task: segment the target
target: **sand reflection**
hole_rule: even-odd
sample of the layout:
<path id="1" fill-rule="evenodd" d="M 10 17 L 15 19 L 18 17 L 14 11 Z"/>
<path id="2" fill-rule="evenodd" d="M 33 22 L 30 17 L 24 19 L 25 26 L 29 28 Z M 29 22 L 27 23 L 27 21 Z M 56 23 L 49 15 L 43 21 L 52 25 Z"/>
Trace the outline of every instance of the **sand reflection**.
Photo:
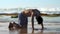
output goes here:
<path id="1" fill-rule="evenodd" d="M 9 30 L 9 34 L 27 34 L 27 28 L 22 28 L 18 30 Z"/>
<path id="2" fill-rule="evenodd" d="M 27 28 L 22 28 L 19 32 L 19 34 L 27 34 Z"/>
<path id="3" fill-rule="evenodd" d="M 30 34 L 43 34 L 43 30 L 38 31 L 32 30 L 32 33 Z"/>

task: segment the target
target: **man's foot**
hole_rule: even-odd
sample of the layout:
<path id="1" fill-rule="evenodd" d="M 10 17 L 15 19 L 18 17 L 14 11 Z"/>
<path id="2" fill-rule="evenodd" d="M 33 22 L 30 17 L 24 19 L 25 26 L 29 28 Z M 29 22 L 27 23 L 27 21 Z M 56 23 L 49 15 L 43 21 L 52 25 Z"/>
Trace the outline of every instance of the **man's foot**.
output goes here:
<path id="1" fill-rule="evenodd" d="M 20 26 L 20 25 L 14 22 L 13 21 L 13 26 L 17 29 L 23 28 Z"/>
<path id="2" fill-rule="evenodd" d="M 44 28 L 43 26 L 41 30 L 44 30 Z"/>
<path id="3" fill-rule="evenodd" d="M 13 24 L 10 22 L 8 27 L 10 31 L 11 30 L 13 29 Z"/>

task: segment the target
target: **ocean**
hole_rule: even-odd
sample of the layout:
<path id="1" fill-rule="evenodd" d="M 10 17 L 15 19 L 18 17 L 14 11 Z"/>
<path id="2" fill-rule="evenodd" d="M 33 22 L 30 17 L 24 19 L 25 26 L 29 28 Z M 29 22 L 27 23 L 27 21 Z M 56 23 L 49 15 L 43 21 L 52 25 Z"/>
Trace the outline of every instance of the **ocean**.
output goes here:
<path id="1" fill-rule="evenodd" d="M 60 16 L 53 17 L 47 16 L 42 16 L 44 24 L 45 23 L 60 23 Z M 3 21 L 7 22 L 10 21 L 8 22 L 13 21 L 14 21 L 18 22 L 18 18 L 11 18 L 11 16 L 0 16 L 0 22 L 5 22 Z M 31 18 L 29 16 L 28 18 L 28 22 L 31 22 Z M 35 18 L 34 16 L 34 22 L 37 22 Z"/>

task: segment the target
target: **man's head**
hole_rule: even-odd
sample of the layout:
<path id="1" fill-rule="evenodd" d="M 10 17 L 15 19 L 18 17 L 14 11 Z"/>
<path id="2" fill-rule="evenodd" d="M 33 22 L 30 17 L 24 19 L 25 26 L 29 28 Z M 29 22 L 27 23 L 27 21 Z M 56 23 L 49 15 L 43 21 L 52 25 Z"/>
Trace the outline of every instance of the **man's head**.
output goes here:
<path id="1" fill-rule="evenodd" d="M 27 16 L 31 16 L 31 10 L 27 10 L 29 9 L 23 11 L 23 13 Z"/>

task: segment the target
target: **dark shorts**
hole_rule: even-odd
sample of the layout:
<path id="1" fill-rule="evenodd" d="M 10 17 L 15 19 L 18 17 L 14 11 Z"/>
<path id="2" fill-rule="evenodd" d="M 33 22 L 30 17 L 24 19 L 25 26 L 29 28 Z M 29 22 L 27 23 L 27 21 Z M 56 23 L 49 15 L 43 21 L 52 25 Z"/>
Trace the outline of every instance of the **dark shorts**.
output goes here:
<path id="1" fill-rule="evenodd" d="M 36 19 L 38 23 L 38 24 L 42 24 L 43 22 L 43 18 L 41 16 L 37 16 Z"/>

